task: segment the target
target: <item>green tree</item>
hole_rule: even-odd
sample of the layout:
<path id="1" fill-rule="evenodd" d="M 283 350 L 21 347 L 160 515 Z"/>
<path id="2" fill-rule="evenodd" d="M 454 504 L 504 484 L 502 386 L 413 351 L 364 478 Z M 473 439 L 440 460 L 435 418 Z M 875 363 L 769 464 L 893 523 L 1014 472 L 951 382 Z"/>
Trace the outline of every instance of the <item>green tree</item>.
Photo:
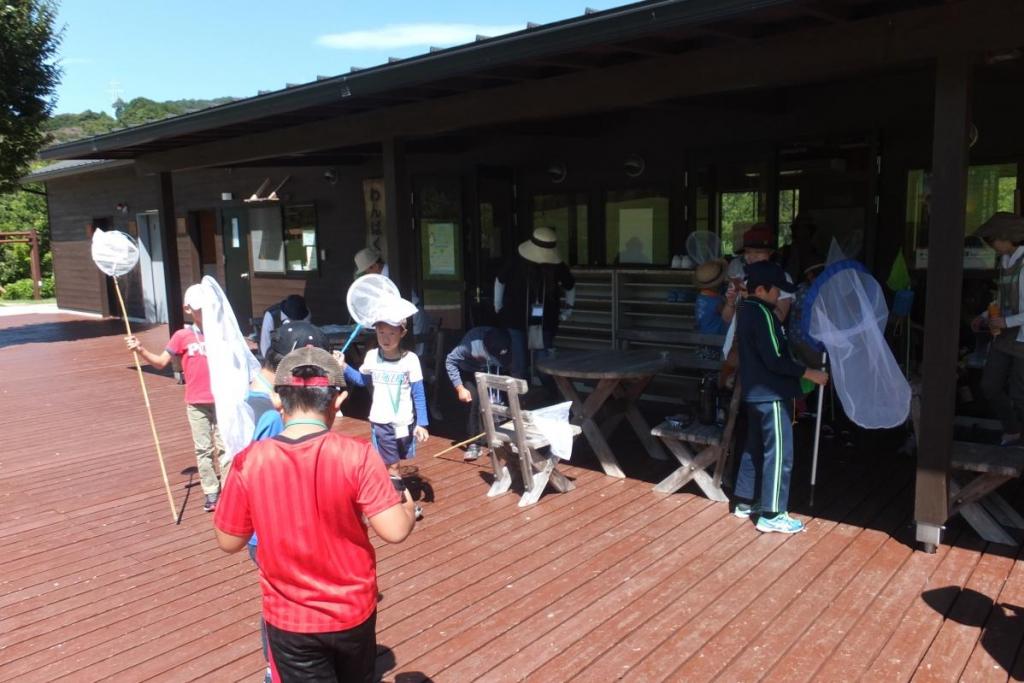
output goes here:
<path id="1" fill-rule="evenodd" d="M 49 250 L 49 231 L 45 197 L 29 190 L 41 191 L 42 187 L 33 185 L 22 190 L 0 195 L 0 232 L 34 230 L 40 235 L 40 252 L 44 277 L 52 272 L 52 256 Z M 0 247 L 0 285 L 5 285 L 18 280 L 30 277 L 30 249 L 28 245 L 18 244 Z"/>
<path id="2" fill-rule="evenodd" d="M 50 0 L 5 0 L 0 5 L 0 116 L 0 192 L 13 189 L 48 138 L 42 126 L 54 107 L 52 97 L 61 75 L 61 69 L 53 62 L 63 31 L 55 29 L 56 5 Z"/>

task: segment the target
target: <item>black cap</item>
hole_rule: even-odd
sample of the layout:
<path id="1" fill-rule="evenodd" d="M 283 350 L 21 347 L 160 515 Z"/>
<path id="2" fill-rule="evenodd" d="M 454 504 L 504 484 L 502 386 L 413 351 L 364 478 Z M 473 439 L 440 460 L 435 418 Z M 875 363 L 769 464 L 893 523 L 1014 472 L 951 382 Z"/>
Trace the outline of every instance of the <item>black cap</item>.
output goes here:
<path id="1" fill-rule="evenodd" d="M 309 311 L 303 296 L 296 294 L 291 294 L 280 303 L 281 312 L 287 320 L 297 321 L 305 320 L 309 315 Z"/>
<path id="2" fill-rule="evenodd" d="M 747 279 L 746 284 L 748 292 L 753 292 L 759 286 L 768 289 L 774 286 L 779 288 L 782 292 L 792 293 L 796 291 L 796 285 L 788 281 L 785 272 L 782 267 L 771 261 L 761 261 L 745 265 L 745 271 Z"/>
<path id="3" fill-rule="evenodd" d="M 503 328 L 491 327 L 485 334 L 483 340 L 484 346 L 487 352 L 494 358 L 498 358 L 506 354 L 510 350 L 511 342 L 511 338 L 507 330 Z"/>
<path id="4" fill-rule="evenodd" d="M 311 346 L 327 350 L 329 346 L 329 341 L 326 335 L 317 327 L 307 322 L 298 321 L 294 322 L 286 322 L 272 333 L 271 349 L 283 356 L 298 348 Z"/>

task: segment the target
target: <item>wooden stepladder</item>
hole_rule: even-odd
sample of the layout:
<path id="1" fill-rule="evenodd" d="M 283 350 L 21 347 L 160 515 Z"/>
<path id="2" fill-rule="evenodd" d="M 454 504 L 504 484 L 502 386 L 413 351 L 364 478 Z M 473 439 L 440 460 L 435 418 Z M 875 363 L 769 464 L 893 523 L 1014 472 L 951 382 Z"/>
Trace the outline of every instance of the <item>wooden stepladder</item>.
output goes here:
<path id="1" fill-rule="evenodd" d="M 559 492 L 567 492 L 575 488 L 573 482 L 557 470 L 559 458 L 545 449 L 550 443 L 547 437 L 532 424 L 530 412 L 521 409 L 519 399 L 529 389 L 523 379 L 482 373 L 475 374 L 480 400 L 480 408 L 495 479 L 487 495 L 492 498 L 510 491 L 514 470 L 522 480 L 524 491 L 519 503 L 519 508 L 536 504 L 549 483 Z M 506 405 L 500 405 L 491 399 L 495 394 L 505 396 Z M 510 470 L 509 465 L 518 460 L 518 469 Z M 580 432 L 579 427 L 573 427 L 574 439 Z"/>

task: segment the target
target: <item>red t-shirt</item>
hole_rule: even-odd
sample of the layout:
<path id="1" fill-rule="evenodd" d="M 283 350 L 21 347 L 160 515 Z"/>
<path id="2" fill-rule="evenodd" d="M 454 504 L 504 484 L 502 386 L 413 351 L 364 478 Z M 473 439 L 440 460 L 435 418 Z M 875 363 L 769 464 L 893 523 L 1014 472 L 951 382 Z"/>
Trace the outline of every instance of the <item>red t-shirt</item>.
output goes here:
<path id="1" fill-rule="evenodd" d="M 346 630 L 362 624 L 375 611 L 377 600 L 375 556 L 362 516 L 371 517 L 401 502 L 384 465 L 368 443 L 334 433 L 318 433 L 296 440 L 278 436 L 251 444 L 234 458 L 226 487 L 220 497 L 213 522 L 224 533 L 248 538 L 255 531 L 259 537 L 258 556 L 265 620 L 280 629 L 300 633 L 320 633 Z"/>
<path id="2" fill-rule="evenodd" d="M 186 384 L 185 389 L 185 401 L 189 404 L 214 404 L 214 398 L 211 390 L 209 369 L 203 335 L 195 328 L 190 326 L 174 332 L 165 349 L 171 354 L 180 356 Z"/>

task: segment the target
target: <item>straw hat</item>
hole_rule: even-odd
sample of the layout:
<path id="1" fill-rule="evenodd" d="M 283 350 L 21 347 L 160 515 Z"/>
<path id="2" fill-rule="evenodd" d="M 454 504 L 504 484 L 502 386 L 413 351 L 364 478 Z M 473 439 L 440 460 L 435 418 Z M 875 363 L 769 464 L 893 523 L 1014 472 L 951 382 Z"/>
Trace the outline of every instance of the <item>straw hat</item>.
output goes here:
<path id="1" fill-rule="evenodd" d="M 712 260 L 699 265 L 694 274 L 694 281 L 696 285 L 705 288 L 711 288 L 719 286 L 725 279 L 726 275 L 726 264 L 720 260 Z"/>
<path id="2" fill-rule="evenodd" d="M 529 261 L 539 264 L 559 264 L 562 260 L 557 249 L 557 236 L 554 230 L 548 227 L 539 227 L 534 230 L 530 239 L 523 242 L 518 246 L 518 251 L 521 256 Z"/>
<path id="3" fill-rule="evenodd" d="M 984 223 L 978 228 L 974 235 L 988 242 L 998 239 L 1006 240 L 1015 244 L 1024 242 L 1024 219 L 1010 212 L 996 212 Z"/>

